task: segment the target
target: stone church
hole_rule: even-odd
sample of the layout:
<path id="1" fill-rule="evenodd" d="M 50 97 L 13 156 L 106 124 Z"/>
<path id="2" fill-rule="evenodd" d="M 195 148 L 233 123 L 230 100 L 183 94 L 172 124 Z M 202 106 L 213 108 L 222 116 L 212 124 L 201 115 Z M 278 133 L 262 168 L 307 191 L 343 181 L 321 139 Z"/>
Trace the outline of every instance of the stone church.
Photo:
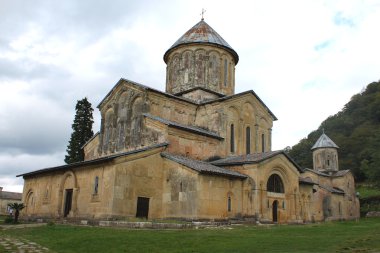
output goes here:
<path id="1" fill-rule="evenodd" d="M 240 59 L 237 52 L 214 30 L 203 19 L 182 36 L 165 52 L 163 59 L 167 66 L 166 75 L 166 92 L 161 91 L 121 78 L 98 105 L 101 115 L 101 128 L 84 146 L 85 160 L 77 163 L 38 170 L 20 175 L 24 178 L 23 201 L 26 205 L 23 214 L 25 218 L 103 219 L 126 219 L 130 217 L 153 219 L 216 220 L 237 219 L 248 219 L 262 222 L 295 223 L 340 219 L 351 219 L 359 217 L 359 202 L 355 194 L 354 178 L 349 170 L 338 170 L 338 147 L 324 132 L 312 149 L 314 169 L 301 168 L 283 151 L 272 151 L 272 125 L 278 119 L 253 90 L 235 94 L 235 67 Z"/>

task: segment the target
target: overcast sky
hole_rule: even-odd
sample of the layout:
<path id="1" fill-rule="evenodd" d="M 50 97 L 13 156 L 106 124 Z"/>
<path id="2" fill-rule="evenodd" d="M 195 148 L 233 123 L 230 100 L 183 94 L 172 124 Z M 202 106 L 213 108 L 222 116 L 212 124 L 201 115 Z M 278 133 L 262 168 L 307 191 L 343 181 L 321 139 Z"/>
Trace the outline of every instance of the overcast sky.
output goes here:
<path id="1" fill-rule="evenodd" d="M 380 38 L 379 34 L 380 18 L 380 0 L 344 0 L 340 1 L 296 0 L 213 1 L 201 0 L 182 1 L 126 0 L 105 1 L 92 0 L 38 1 L 0 0 L 0 186 L 9 191 L 22 191 L 23 180 L 15 175 L 51 166 L 62 165 L 73 122 L 76 101 L 87 96 L 95 110 L 94 132 L 99 130 L 99 116 L 96 106 L 121 77 L 164 91 L 166 66 L 162 59 L 164 53 L 178 38 L 199 21 L 202 8 L 206 8 L 205 21 L 212 27 L 233 47 L 240 57 L 236 70 L 236 93 L 253 89 L 278 118 L 273 127 L 273 150 L 295 145 L 311 131 L 316 129 L 323 120 L 341 110 L 353 95 L 360 92 L 369 82 L 380 80 Z"/>

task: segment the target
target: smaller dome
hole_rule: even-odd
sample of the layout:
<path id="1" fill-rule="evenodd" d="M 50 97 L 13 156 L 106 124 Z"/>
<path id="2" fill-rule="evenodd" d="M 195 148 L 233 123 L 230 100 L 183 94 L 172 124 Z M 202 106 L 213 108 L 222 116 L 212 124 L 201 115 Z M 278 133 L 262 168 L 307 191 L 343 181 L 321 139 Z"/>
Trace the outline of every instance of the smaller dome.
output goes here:
<path id="1" fill-rule="evenodd" d="M 338 149 L 339 147 L 324 133 L 323 133 L 311 149 L 312 150 L 320 148 L 334 148 Z"/>
<path id="2" fill-rule="evenodd" d="M 182 36 L 166 51 L 164 55 L 164 60 L 167 64 L 167 59 L 170 52 L 174 49 L 182 45 L 189 44 L 212 44 L 224 48 L 232 54 L 235 61 L 235 66 L 239 60 L 239 56 L 231 46 L 212 28 L 202 19 L 202 20 L 195 25 Z"/>

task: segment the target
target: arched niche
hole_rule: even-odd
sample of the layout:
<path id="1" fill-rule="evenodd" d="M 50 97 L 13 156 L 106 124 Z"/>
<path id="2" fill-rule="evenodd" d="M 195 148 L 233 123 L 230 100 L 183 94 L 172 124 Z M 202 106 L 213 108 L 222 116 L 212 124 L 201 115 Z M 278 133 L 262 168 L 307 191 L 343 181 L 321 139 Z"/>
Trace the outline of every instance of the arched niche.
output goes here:
<path id="1" fill-rule="evenodd" d="M 131 117 L 131 131 L 130 136 L 131 144 L 132 146 L 136 146 L 141 144 L 141 139 L 143 131 L 143 114 L 145 111 L 145 105 L 144 100 L 142 96 L 137 96 L 131 101 L 132 106 Z"/>
<path id="2" fill-rule="evenodd" d="M 123 150 L 125 146 L 125 141 L 126 131 L 128 130 L 127 121 L 129 116 L 129 108 L 128 97 L 129 93 L 127 91 L 123 91 L 118 98 L 117 103 L 117 110 L 116 131 L 116 140 L 117 144 L 116 149 L 119 150 Z"/>
<path id="3" fill-rule="evenodd" d="M 221 60 L 220 53 L 214 50 L 210 50 L 209 52 L 208 69 L 208 85 L 213 86 L 210 88 L 218 88 L 221 83 L 220 79 L 221 75 Z"/>
<path id="4" fill-rule="evenodd" d="M 30 188 L 27 192 L 25 200 L 25 213 L 29 216 L 33 214 L 34 214 L 35 206 L 35 200 L 36 202 L 34 191 L 31 189 Z"/>
<path id="5" fill-rule="evenodd" d="M 112 148 L 111 146 L 114 136 L 115 121 L 115 117 L 114 110 L 111 108 L 110 108 L 106 111 L 105 115 L 104 126 L 104 131 L 102 140 L 103 146 L 103 150 L 106 154 Z"/>
<path id="6" fill-rule="evenodd" d="M 181 64 L 183 77 L 182 75 L 181 79 L 183 80 L 183 84 L 193 84 L 194 72 L 194 60 L 193 51 L 189 50 L 185 50 L 181 55 Z"/>
<path id="7" fill-rule="evenodd" d="M 180 86 L 177 85 L 180 84 L 180 55 L 177 53 L 173 55 L 171 62 L 169 66 L 169 76 L 168 74 L 169 79 L 169 83 L 170 89 L 168 90 L 174 93 L 180 92 Z"/>
<path id="8" fill-rule="evenodd" d="M 206 68 L 206 51 L 203 49 L 197 49 L 195 52 L 195 62 L 194 67 L 195 73 L 194 80 L 194 84 L 198 86 L 202 86 L 204 87 L 206 79 L 205 66 Z"/>

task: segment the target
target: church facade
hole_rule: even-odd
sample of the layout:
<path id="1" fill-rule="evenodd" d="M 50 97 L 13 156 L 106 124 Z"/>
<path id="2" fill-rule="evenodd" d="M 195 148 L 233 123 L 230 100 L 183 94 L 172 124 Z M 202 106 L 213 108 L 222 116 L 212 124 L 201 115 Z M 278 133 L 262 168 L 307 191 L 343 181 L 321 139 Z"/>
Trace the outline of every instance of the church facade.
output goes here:
<path id="1" fill-rule="evenodd" d="M 338 170 L 338 146 L 323 133 L 313 148 L 314 169 L 302 169 L 283 151 L 272 151 L 272 127 L 276 117 L 253 90 L 235 94 L 235 67 L 240 58 L 231 46 L 202 19 L 171 46 L 164 54 L 164 60 L 167 65 L 166 88 L 164 92 L 121 78 L 98 105 L 101 115 L 101 130 L 84 145 L 85 161 L 77 163 L 39 170 L 19 175 L 24 178 L 23 202 L 27 205 L 22 214 L 27 218 L 107 219 L 135 217 L 151 219 L 167 219 L 171 218 L 193 220 L 254 219 L 261 222 L 276 222 L 280 223 L 307 222 L 337 219 L 351 219 L 359 217 L 359 202 L 355 194 L 354 178 L 349 170 Z"/>

